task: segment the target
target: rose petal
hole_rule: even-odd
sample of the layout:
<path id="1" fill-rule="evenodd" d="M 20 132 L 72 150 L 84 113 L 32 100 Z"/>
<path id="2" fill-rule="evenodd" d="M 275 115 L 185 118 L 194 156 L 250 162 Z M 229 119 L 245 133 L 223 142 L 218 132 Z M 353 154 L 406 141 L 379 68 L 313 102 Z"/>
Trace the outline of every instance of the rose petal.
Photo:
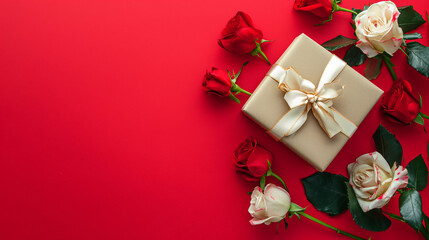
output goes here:
<path id="1" fill-rule="evenodd" d="M 277 216 L 284 217 L 290 208 L 291 200 L 289 193 L 284 189 L 273 184 L 268 184 L 265 189 L 264 194 L 266 205 L 267 207 L 266 211 L 268 216 Z"/>

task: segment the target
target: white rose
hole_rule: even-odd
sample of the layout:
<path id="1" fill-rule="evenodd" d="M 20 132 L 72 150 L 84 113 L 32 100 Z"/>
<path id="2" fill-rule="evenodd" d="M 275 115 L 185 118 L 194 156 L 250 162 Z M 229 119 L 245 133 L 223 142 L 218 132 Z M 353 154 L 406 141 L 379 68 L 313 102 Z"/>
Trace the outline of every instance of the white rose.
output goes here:
<path id="1" fill-rule="evenodd" d="M 252 225 L 256 225 L 264 223 L 268 225 L 272 222 L 278 222 L 282 220 L 286 215 L 289 210 L 291 203 L 291 199 L 289 193 L 284 189 L 273 184 L 268 184 L 265 188 L 264 193 L 260 187 L 255 187 L 252 193 L 251 198 L 250 206 L 248 210 L 253 218 L 250 222 Z"/>
<path id="2" fill-rule="evenodd" d="M 355 18 L 356 34 L 359 41 L 355 44 L 370 58 L 373 57 L 380 53 L 386 52 L 391 55 L 397 51 L 402 44 L 403 32 L 401 28 L 399 27 L 398 22 L 399 11 L 394 3 L 390 1 L 383 1 L 371 5 L 368 9 L 359 13 Z"/>
<path id="3" fill-rule="evenodd" d="M 356 162 L 349 164 L 347 168 L 350 179 L 349 182 L 353 188 L 360 206 L 364 212 L 366 212 L 376 208 L 380 208 L 387 204 L 396 191 L 396 190 L 407 186 L 408 182 L 408 171 L 401 166 L 397 168 L 395 163 L 392 169 L 380 153 L 374 151 L 373 153 L 365 154 L 356 159 Z"/>

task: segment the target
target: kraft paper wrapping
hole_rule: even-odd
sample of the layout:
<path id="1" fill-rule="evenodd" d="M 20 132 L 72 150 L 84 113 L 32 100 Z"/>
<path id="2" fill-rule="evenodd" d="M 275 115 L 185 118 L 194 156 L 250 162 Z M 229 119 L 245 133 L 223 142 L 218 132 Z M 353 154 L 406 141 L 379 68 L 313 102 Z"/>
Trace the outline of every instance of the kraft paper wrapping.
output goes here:
<path id="1" fill-rule="evenodd" d="M 344 134 L 340 133 L 330 139 L 322 129 L 312 113 L 309 113 L 307 121 L 304 124 L 295 134 L 282 138 L 281 141 L 293 151 L 304 159 L 319 171 L 324 171 L 349 139 Z M 344 86 L 344 90 L 340 96 L 333 100 L 333 107 L 353 122 L 358 126 L 364 119 L 383 93 L 383 91 L 353 69 L 347 65 L 337 78 Z M 303 78 L 311 81 L 317 86 L 324 69 L 331 58 L 332 54 L 304 34 L 300 34 L 292 43 L 279 59 L 276 63 L 284 68 L 293 67 Z M 280 118 L 290 109 L 283 97 L 285 93 L 278 88 L 278 83 L 269 76 L 265 77 L 251 96 L 242 108 L 242 112 L 266 130 L 271 129 Z"/>

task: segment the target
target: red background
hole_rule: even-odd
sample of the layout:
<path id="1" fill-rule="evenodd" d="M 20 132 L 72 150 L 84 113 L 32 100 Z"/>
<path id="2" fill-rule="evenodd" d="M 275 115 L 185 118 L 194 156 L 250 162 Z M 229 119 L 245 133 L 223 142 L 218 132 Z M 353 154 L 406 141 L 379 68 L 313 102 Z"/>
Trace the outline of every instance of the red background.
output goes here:
<path id="1" fill-rule="evenodd" d="M 274 141 L 260 128 L 240 112 L 241 106 L 230 100 L 205 94 L 200 86 L 205 71 L 213 66 L 238 70 L 243 62 L 250 60 L 237 83 L 252 92 L 269 69 L 266 63 L 256 58 L 230 54 L 219 47 L 216 42 L 226 22 L 239 10 L 247 12 L 264 34 L 265 39 L 275 40 L 263 48 L 271 61 L 275 62 L 296 36 L 303 32 L 320 43 L 341 34 L 352 37 L 353 33 L 349 23 L 350 13 L 334 13 L 334 21 L 315 28 L 317 17 L 292 10 L 293 1 L 280 0 L 260 1 L 229 0 L 209 1 L 76 0 L 62 1 L 0 0 L 0 239 L 318 239 L 347 238 L 306 219 L 299 221 L 295 218 L 289 221 L 289 230 L 279 227 L 279 234 L 275 233 L 275 224 L 268 226 L 250 226 L 250 217 L 247 211 L 250 199 L 248 193 L 256 185 L 244 181 L 235 174 L 231 158 L 233 150 L 248 136 L 253 135 L 276 156 L 272 169 L 285 179 L 291 191 L 293 201 L 308 208 L 307 212 L 333 225 L 366 238 L 383 239 L 422 238 L 408 225 L 393 220 L 391 228 L 385 232 L 373 233 L 362 229 L 354 223 L 349 212 L 334 217 L 318 212 L 306 199 L 300 179 L 314 173 L 314 169 L 281 144 Z M 405 164 L 421 153 L 427 161 L 428 136 L 420 125 L 403 126 L 388 123 L 378 103 L 331 165 L 326 171 L 346 175 L 346 166 L 360 155 L 375 150 L 371 135 L 380 123 L 397 135 L 404 148 Z M 429 114 L 429 81 L 409 66 L 404 55 L 398 51 L 393 58 L 398 76 L 408 79 L 423 96 L 423 112 Z M 373 82 L 385 91 L 393 82 L 384 65 L 380 77 Z M 411 2 L 421 14 L 425 14 L 429 4 L 424 0 Z M 429 213 L 429 189 L 422 191 L 424 212 Z M 361 8 L 366 1 L 344 1 L 340 6 Z M 420 42 L 428 46 L 428 24 L 416 29 L 425 37 Z M 399 213 L 396 196 L 387 209 L 394 213 Z M 410 1 L 396 0 L 398 6 L 409 5 Z M 337 51 L 342 58 L 345 51 Z M 363 66 L 357 70 L 363 74 Z"/>

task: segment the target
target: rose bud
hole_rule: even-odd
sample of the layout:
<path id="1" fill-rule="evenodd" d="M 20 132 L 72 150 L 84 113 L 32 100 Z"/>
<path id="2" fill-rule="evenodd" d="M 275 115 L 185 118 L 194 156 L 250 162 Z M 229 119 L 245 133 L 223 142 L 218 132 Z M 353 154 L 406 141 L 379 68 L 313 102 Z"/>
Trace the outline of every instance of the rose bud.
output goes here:
<path id="1" fill-rule="evenodd" d="M 400 14 L 395 4 L 389 1 L 383 1 L 371 5 L 368 9 L 361 12 L 355 17 L 356 35 L 359 41 L 356 44 L 362 51 L 365 54 L 370 58 L 374 57 L 380 53 L 385 52 L 392 56 L 399 48 L 402 44 L 403 32 L 398 23 L 398 18 Z"/>
<path id="2" fill-rule="evenodd" d="M 323 19 L 328 19 L 321 23 L 323 24 L 331 20 L 332 20 L 332 16 L 333 12 L 340 11 L 350 12 L 356 14 L 358 14 L 357 13 L 351 10 L 343 8 L 338 5 L 341 1 L 337 0 L 332 0 L 334 1 L 328 0 L 295 0 L 293 8 L 298 11 L 302 11 L 311 13 Z"/>
<path id="3" fill-rule="evenodd" d="M 249 137 L 242 143 L 238 147 L 235 151 L 233 157 L 233 161 L 236 167 L 236 171 L 238 175 L 242 176 L 245 180 L 252 181 L 259 181 L 262 176 L 269 170 L 268 160 L 271 164 L 273 159 L 273 154 L 269 151 L 258 144 L 256 137 Z"/>
<path id="4" fill-rule="evenodd" d="M 227 51 L 238 54 L 249 54 L 260 57 L 264 59 L 271 65 L 268 59 L 261 49 L 260 45 L 265 42 L 267 42 L 267 40 L 262 39 L 263 35 L 262 31 L 259 30 L 254 27 L 253 22 L 250 16 L 243 12 L 239 11 L 232 19 L 231 18 L 222 32 L 222 38 L 218 40 L 218 44 Z"/>
<path id="5" fill-rule="evenodd" d="M 319 17 L 326 19 L 330 17 L 331 15 L 333 10 L 331 0 L 295 0 L 294 5 L 294 10 L 309 12 Z"/>
<path id="6" fill-rule="evenodd" d="M 397 123 L 409 124 L 419 116 L 420 109 L 420 105 L 418 100 L 413 96 L 411 84 L 407 81 L 403 79 L 397 79 L 394 83 L 390 89 L 383 95 L 382 104 L 381 102 L 382 107 L 389 117 L 390 120 Z M 424 113 L 420 115 L 425 116 Z"/>
<path id="7" fill-rule="evenodd" d="M 249 92 L 239 87 L 236 83 L 236 81 L 240 74 L 243 67 L 249 62 L 245 62 L 242 66 L 239 72 L 236 75 L 233 71 L 232 76 L 227 69 L 227 71 L 219 69 L 213 67 L 211 72 L 206 72 L 204 77 L 202 86 L 204 91 L 217 95 L 221 97 L 225 97 L 227 96 L 238 103 L 241 101 L 235 96 L 240 92 L 248 95 L 252 95 Z"/>
<path id="8" fill-rule="evenodd" d="M 263 192 L 259 186 L 255 187 L 252 193 L 251 198 L 250 206 L 248 210 L 253 218 L 250 222 L 252 225 L 256 225 L 264 223 L 268 225 L 272 222 L 278 222 L 285 218 L 288 211 L 291 205 L 291 199 L 289 193 L 284 189 L 273 184 L 268 184 Z"/>
<path id="9" fill-rule="evenodd" d="M 203 82 L 203 88 L 204 88 L 206 92 L 212 93 L 222 97 L 228 96 L 230 93 L 230 89 L 232 85 L 231 81 L 228 75 L 227 71 L 218 69 L 214 67 L 213 67 L 211 72 L 206 72 Z"/>
<path id="10" fill-rule="evenodd" d="M 366 212 L 376 208 L 381 208 L 387 204 L 395 193 L 397 189 L 406 187 L 408 183 L 408 174 L 407 169 L 400 166 L 396 168 L 396 162 L 392 168 L 390 168 L 388 163 L 381 154 L 377 152 L 372 152 L 374 153 L 365 154 L 356 159 L 355 163 L 350 163 L 347 168 L 349 176 L 349 182 L 355 193 L 359 204 L 363 211 Z"/>

